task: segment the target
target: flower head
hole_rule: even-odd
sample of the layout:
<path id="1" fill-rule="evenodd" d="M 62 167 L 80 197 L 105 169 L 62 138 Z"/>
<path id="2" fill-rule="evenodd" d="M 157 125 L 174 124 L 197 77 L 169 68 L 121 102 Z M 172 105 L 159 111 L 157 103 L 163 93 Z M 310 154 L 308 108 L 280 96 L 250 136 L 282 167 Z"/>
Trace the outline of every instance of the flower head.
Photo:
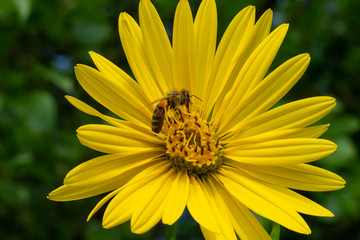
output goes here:
<path id="1" fill-rule="evenodd" d="M 81 164 L 68 173 L 63 185 L 49 194 L 50 200 L 65 201 L 82 199 L 111 191 L 90 213 L 89 218 L 104 204 L 110 201 L 104 213 L 103 226 L 108 229 L 131 219 L 131 230 L 135 233 L 144 233 L 160 221 L 170 225 L 176 222 L 186 207 L 194 219 L 199 223 L 205 238 L 236 239 L 236 235 L 243 239 L 271 239 L 254 216 L 254 212 L 299 233 L 310 234 L 310 229 L 299 213 L 320 216 L 333 216 L 331 212 L 293 190 L 328 191 L 343 188 L 345 181 L 335 174 L 307 163 L 326 157 L 336 150 L 336 145 L 330 141 L 318 138 L 327 130 L 329 125 L 311 126 L 332 110 L 336 101 L 330 97 L 316 97 L 300 100 L 272 108 L 291 88 L 304 73 L 310 61 L 309 54 L 301 54 L 292 58 L 267 75 L 266 74 L 288 30 L 288 24 L 283 24 L 271 32 L 272 11 L 268 9 L 255 24 L 255 9 L 252 5 L 239 12 L 232 21 L 216 48 L 217 24 L 215 0 L 203 0 L 194 20 L 187 0 L 180 0 L 175 15 L 171 45 L 164 27 L 154 7 L 149 0 L 141 0 L 139 10 L 140 26 L 127 13 L 121 13 L 119 19 L 120 38 L 127 58 L 136 81 L 109 61 L 94 52 L 90 54 L 98 70 L 82 65 L 76 65 L 75 72 L 79 83 L 94 99 L 121 118 L 106 116 L 79 100 L 68 96 L 68 100 L 81 111 L 101 118 L 111 125 L 92 124 L 83 126 L 77 130 L 81 144 L 106 154 Z"/>

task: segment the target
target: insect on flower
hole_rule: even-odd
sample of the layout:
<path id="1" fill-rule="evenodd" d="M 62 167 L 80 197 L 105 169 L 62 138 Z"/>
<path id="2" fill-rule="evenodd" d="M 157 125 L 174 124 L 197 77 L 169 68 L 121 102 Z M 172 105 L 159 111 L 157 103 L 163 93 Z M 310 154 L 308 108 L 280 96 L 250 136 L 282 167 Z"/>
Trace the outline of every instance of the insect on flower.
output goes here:
<path id="1" fill-rule="evenodd" d="M 165 97 L 157 100 L 152 103 L 159 102 L 159 104 L 155 107 L 152 119 L 152 131 L 156 133 L 158 133 L 161 131 L 165 117 L 165 111 L 172 109 L 177 111 L 179 115 L 183 115 L 179 107 L 181 105 L 186 106 L 187 112 L 189 112 L 189 106 L 191 102 L 190 99 L 191 96 L 187 90 L 184 90 L 180 91 L 174 91 L 170 93 Z"/>

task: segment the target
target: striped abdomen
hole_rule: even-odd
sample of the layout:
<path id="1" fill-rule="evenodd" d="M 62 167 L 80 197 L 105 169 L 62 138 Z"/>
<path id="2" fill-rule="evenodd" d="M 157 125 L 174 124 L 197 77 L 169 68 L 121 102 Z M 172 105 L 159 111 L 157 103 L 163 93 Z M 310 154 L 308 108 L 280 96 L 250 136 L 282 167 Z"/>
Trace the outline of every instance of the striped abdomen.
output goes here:
<path id="1" fill-rule="evenodd" d="M 152 131 L 156 133 L 158 133 L 161 131 L 163 124 L 164 119 L 165 117 L 165 113 L 164 108 L 165 102 L 163 99 L 155 108 L 152 119 Z"/>

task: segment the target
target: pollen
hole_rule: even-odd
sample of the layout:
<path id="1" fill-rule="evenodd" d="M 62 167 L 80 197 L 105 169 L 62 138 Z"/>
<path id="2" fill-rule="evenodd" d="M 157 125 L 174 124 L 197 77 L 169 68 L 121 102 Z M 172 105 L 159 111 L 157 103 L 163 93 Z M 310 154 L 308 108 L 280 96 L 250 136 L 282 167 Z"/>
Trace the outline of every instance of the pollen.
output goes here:
<path id="1" fill-rule="evenodd" d="M 175 108 L 168 108 L 165 112 L 163 131 L 167 134 L 165 142 L 166 148 L 166 156 L 168 160 L 173 161 L 173 166 L 179 169 L 186 169 L 190 174 L 194 173 L 200 176 L 217 170 L 221 165 L 223 160 L 221 152 L 222 148 L 216 135 L 213 125 L 200 117 L 199 106 L 190 104 L 190 106 L 180 105 Z"/>

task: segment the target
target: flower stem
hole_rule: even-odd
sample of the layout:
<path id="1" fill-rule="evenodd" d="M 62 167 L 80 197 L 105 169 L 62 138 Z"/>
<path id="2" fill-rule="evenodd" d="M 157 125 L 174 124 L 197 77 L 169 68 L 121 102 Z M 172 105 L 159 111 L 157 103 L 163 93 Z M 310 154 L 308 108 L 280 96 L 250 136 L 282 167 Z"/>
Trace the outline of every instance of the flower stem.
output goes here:
<path id="1" fill-rule="evenodd" d="M 274 240 L 279 240 L 280 238 L 280 225 L 277 223 L 273 222 L 272 230 L 270 234 L 271 239 Z"/>
<path id="2" fill-rule="evenodd" d="M 178 222 L 176 222 L 172 225 L 168 225 L 166 226 L 165 235 L 165 240 L 176 240 L 176 235 Z"/>

